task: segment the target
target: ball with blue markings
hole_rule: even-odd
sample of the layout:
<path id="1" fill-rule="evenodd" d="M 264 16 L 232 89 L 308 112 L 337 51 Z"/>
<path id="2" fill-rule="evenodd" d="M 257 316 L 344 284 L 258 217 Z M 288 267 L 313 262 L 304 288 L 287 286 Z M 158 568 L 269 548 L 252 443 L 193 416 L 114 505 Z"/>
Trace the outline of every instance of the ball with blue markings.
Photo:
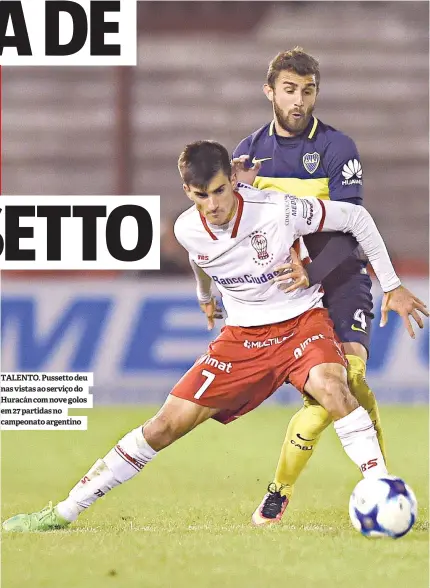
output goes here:
<path id="1" fill-rule="evenodd" d="M 351 496 L 349 504 L 349 515 L 354 528 L 367 537 L 378 537 L 399 538 L 407 534 L 414 524 L 417 516 L 417 502 L 414 492 L 403 480 L 397 477 L 387 475 L 379 478 L 365 478 L 358 483 Z"/>

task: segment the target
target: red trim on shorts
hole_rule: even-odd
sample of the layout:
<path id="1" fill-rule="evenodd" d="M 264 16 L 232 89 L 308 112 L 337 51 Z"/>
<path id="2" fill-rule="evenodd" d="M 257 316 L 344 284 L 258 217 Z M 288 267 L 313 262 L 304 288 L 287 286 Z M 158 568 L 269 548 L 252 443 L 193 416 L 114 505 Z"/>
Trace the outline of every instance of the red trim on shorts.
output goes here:
<path id="1" fill-rule="evenodd" d="M 236 220 L 233 229 L 231 236 L 231 238 L 236 238 L 239 226 L 242 216 L 243 212 L 244 202 L 242 197 L 238 192 L 234 192 L 238 200 L 238 208 Z"/>
<path id="2" fill-rule="evenodd" d="M 322 217 L 318 227 L 317 232 L 320 232 L 323 228 L 326 216 L 326 209 L 324 204 L 322 200 L 318 199 L 322 209 Z"/>

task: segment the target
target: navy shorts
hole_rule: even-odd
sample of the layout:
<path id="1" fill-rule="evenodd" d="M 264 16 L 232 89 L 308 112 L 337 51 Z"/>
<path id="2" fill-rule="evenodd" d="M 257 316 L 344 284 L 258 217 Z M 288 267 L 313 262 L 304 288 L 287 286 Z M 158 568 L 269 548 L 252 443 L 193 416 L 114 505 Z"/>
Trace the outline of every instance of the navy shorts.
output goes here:
<path id="1" fill-rule="evenodd" d="M 364 269 L 351 275 L 337 276 L 336 280 L 331 279 L 323 283 L 325 294 L 323 300 L 324 306 L 328 309 L 330 317 L 334 324 L 335 331 L 341 342 L 357 342 L 362 344 L 366 349 L 369 355 L 370 340 L 373 315 L 373 300 L 371 292 L 372 281 Z"/>

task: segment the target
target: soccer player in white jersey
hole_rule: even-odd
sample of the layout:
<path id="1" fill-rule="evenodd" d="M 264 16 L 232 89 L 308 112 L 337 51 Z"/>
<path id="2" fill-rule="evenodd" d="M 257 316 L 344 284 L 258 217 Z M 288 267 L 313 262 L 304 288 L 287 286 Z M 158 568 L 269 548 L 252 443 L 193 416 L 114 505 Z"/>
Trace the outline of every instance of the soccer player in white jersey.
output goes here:
<path id="1" fill-rule="evenodd" d="M 260 192 L 252 188 L 235 188 L 227 149 L 215 142 L 201 141 L 187 146 L 179 158 L 179 168 L 187 195 L 195 204 L 179 217 L 175 225 L 176 237 L 189 253 L 191 263 L 197 278 L 197 298 L 211 320 L 216 311 L 211 292 L 211 281 L 215 282 L 222 294 L 228 318 L 221 333 L 172 390 L 163 406 L 153 418 L 125 435 L 103 458 L 98 460 L 73 488 L 65 500 L 34 513 L 17 515 L 2 523 L 5 531 L 40 531 L 66 527 L 98 499 L 120 484 L 134 477 L 162 450 L 209 418 L 227 423 L 252 410 L 289 379 L 299 391 L 312 395 L 331 415 L 338 436 L 347 454 L 366 476 L 385 475 L 387 471 L 373 425 L 368 415 L 348 390 L 345 357 L 334 333 L 333 326 L 321 302 L 322 294 L 319 285 L 285 294 L 275 281 L 275 266 L 290 259 L 290 250 L 299 236 L 317 231 L 349 231 L 356 237 L 371 261 L 382 287 L 401 310 L 411 313 L 420 306 L 416 298 L 402 286 L 394 271 L 383 242 L 371 217 L 363 208 L 343 203 L 321 202 L 314 198 L 301 200 L 274 192 Z"/>

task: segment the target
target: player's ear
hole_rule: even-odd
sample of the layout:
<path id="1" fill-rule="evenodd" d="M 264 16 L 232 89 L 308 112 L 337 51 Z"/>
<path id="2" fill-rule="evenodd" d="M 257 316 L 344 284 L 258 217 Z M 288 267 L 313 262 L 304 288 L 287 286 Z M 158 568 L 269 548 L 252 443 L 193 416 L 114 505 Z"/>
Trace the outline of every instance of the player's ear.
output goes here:
<path id="1" fill-rule="evenodd" d="M 273 93 L 274 93 L 273 89 L 270 85 L 266 84 L 264 84 L 263 89 L 263 91 L 268 99 L 269 100 L 272 102 L 273 102 Z"/>
<path id="2" fill-rule="evenodd" d="M 183 189 L 188 198 L 192 200 L 191 192 L 190 187 L 190 186 L 184 183 L 183 184 Z"/>
<path id="3" fill-rule="evenodd" d="M 233 172 L 231 175 L 230 182 L 232 186 L 233 190 L 235 190 L 237 186 L 237 177 L 236 173 Z"/>

